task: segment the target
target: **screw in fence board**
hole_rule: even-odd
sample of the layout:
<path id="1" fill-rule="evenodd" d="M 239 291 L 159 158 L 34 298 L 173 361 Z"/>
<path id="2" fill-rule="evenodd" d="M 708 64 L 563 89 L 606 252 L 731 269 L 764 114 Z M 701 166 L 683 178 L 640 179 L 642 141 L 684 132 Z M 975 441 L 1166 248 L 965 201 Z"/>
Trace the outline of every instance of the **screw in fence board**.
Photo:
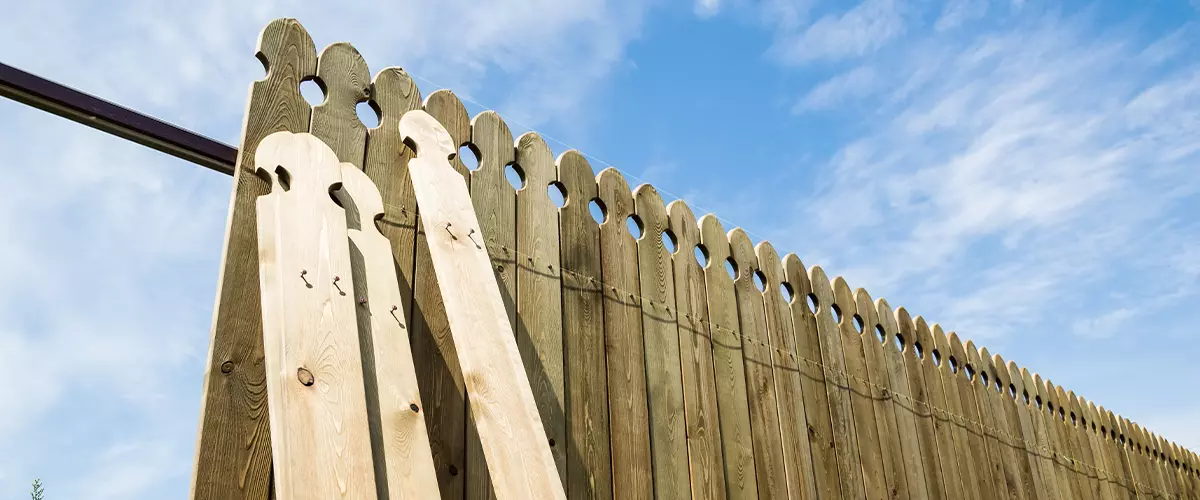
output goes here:
<path id="1" fill-rule="evenodd" d="M 931 416 L 934 425 L 939 466 L 947 498 L 964 498 L 961 465 L 957 455 L 958 449 L 954 431 L 954 425 L 946 411 L 948 404 L 937 365 L 933 362 L 936 345 L 933 339 L 930 327 L 923 317 L 918 316 L 913 319 L 914 347 L 918 355 L 917 364 L 922 373 L 927 392 L 928 404 L 932 407 Z"/>
<path id="2" fill-rule="evenodd" d="M 442 295 L 429 248 L 430 235 L 423 222 L 425 218 L 419 217 L 415 254 L 412 316 L 410 322 L 413 349 L 422 399 L 426 405 L 425 417 L 438 473 L 439 486 L 443 499 L 458 499 L 464 497 L 465 479 L 470 472 L 466 466 L 466 393 L 456 345 L 453 341 Z M 437 120 L 446 131 L 455 145 L 465 143 L 470 137 L 469 119 L 464 107 L 457 97 L 449 90 L 439 90 L 427 95 L 421 109 Z M 454 171 L 468 183 L 469 172 L 456 157 L 449 162 Z M 408 170 L 411 179 L 411 159 Z"/>
<path id="3" fill-rule="evenodd" d="M 257 56 L 267 68 L 267 76 L 251 84 L 234 177 L 206 372 L 190 498 L 197 499 L 219 498 L 265 500 L 270 496 L 271 452 L 269 425 L 266 408 L 265 378 L 257 252 L 258 246 L 255 216 L 255 200 L 269 191 L 269 184 L 255 175 L 257 168 L 254 153 L 263 138 L 276 131 L 304 132 L 308 130 L 311 109 L 299 92 L 299 82 L 315 74 L 317 58 L 312 39 L 295 19 L 279 19 L 268 24 L 260 34 L 256 49 Z"/>
<path id="4" fill-rule="evenodd" d="M 759 497 L 747 388 L 746 366 L 741 331 L 733 331 L 733 326 L 739 324 L 736 294 L 733 281 L 726 269 L 726 264 L 731 255 L 728 237 L 716 216 L 709 214 L 699 218 L 700 240 L 707 253 L 708 264 L 705 268 L 705 281 L 713 346 L 714 371 L 717 383 L 718 404 L 720 412 L 720 434 L 725 455 L 724 463 L 727 492 L 731 499 L 755 499 Z"/>
<path id="5" fill-rule="evenodd" d="M 862 462 L 864 481 L 868 498 L 887 498 L 895 488 L 896 477 L 890 463 L 885 460 L 878 432 L 875 413 L 863 347 L 863 337 L 856 328 L 857 306 L 853 293 L 844 278 L 839 276 L 833 279 L 833 307 L 837 307 L 840 312 L 840 320 L 837 325 L 841 338 L 841 343 L 854 420 L 854 429 Z"/>
<path id="6" fill-rule="evenodd" d="M 847 368 L 844 358 L 841 331 L 833 315 L 834 293 L 828 277 L 819 266 L 813 266 L 809 271 L 809 279 L 817 305 L 816 318 L 818 336 L 821 348 L 821 359 L 826 371 L 826 385 L 829 402 L 833 436 L 837 452 L 842 498 L 864 498 L 867 494 L 864 478 L 866 463 L 862 460 L 856 434 L 850 383 L 846 376 Z"/>
<path id="7" fill-rule="evenodd" d="M 895 389 L 891 381 L 883 344 L 878 337 L 877 330 L 882 328 L 878 317 L 876 308 L 869 293 L 864 288 L 857 288 L 854 293 L 856 321 L 861 321 L 861 343 L 869 383 L 870 399 L 874 408 L 876 428 L 887 476 L 884 483 L 888 485 L 889 498 L 911 498 L 906 476 L 904 455 L 898 429 L 894 405 Z"/>
<path id="8" fill-rule="evenodd" d="M 436 231 L 427 235 L 429 250 L 449 324 L 450 341 L 455 345 L 466 390 L 475 395 L 470 404 L 495 490 L 498 498 L 565 498 L 563 486 L 548 443 L 527 371 L 507 318 L 499 287 L 495 282 L 487 252 L 466 238 L 456 238 Z M 453 145 L 459 144 L 431 114 L 414 110 L 403 117 L 400 124 L 401 133 L 416 146 L 417 156 L 408 166 L 424 221 L 431 227 L 453 226 L 464 233 L 477 228 L 478 222 L 461 172 L 447 160 L 456 150 Z"/>
<path id="9" fill-rule="evenodd" d="M 954 378 L 955 374 L 951 369 L 949 359 L 951 353 L 946 336 L 940 325 L 934 324 L 930 331 L 927 358 L 932 366 L 935 377 L 941 386 L 943 402 L 940 406 L 946 413 L 944 421 L 954 444 L 952 451 L 962 485 L 964 494 L 975 490 L 979 480 L 975 460 L 977 453 L 969 448 L 966 425 L 961 416 L 965 413 L 957 393 Z"/>
<path id="10" fill-rule="evenodd" d="M 676 250 L 673 255 L 673 271 L 675 291 L 675 317 L 679 326 L 680 362 L 684 388 L 685 420 L 693 499 L 726 499 L 725 476 L 722 457 L 723 451 L 720 435 L 717 389 L 713 361 L 712 332 L 708 325 L 708 310 L 703 267 L 697 260 L 694 250 L 700 242 L 699 226 L 693 213 L 683 200 L 674 200 L 667 208 L 670 229 L 676 240 Z"/>
<path id="11" fill-rule="evenodd" d="M 562 480 L 566 482 L 566 454 L 569 444 L 566 437 L 565 398 L 558 209 L 548 196 L 547 188 L 557 177 L 552 152 L 541 137 L 532 131 L 517 138 L 515 162 L 523 171 L 524 187 L 517 191 L 516 224 L 517 252 L 532 259 L 532 263 L 523 263 L 517 267 L 517 309 L 519 316 L 516 335 L 547 435 Z"/>
<path id="12" fill-rule="evenodd" d="M 976 477 L 977 481 L 975 487 L 984 500 L 1006 498 L 1008 487 L 1000 460 L 1000 452 L 994 440 L 989 440 L 985 427 L 987 418 L 981 413 L 976 387 L 974 366 L 961 341 L 956 333 L 952 332 L 947 335 L 948 347 L 944 350 L 956 364 L 957 372 L 952 374 L 954 390 L 958 394 L 962 416 L 966 419 L 967 447 L 975 463 Z"/>
<path id="13" fill-rule="evenodd" d="M 264 138 L 255 152 L 262 165 L 279 165 L 272 174 L 274 189 L 257 202 L 265 358 L 276 497 L 282 500 L 310 497 L 367 499 L 376 497 L 376 490 L 354 296 L 339 287 L 339 278 L 352 276 L 345 213 L 328 195 L 331 187 L 341 182 L 341 167 L 333 151 L 315 135 L 280 132 Z M 307 284 L 294 270 L 310 270 Z"/>
<path id="14" fill-rule="evenodd" d="M 823 368 L 822 355 L 815 314 L 810 308 L 808 298 L 813 292 L 804 263 L 794 254 L 789 254 L 783 258 L 783 271 L 794 297 L 789 305 L 794 333 L 795 351 L 799 361 L 798 368 L 806 413 L 810 447 L 817 490 L 819 498 L 842 498 L 841 493 L 835 442 L 833 435 L 825 373 Z"/>
<path id="15" fill-rule="evenodd" d="M 557 180 L 566 189 L 565 204 L 560 210 L 560 237 L 561 245 L 563 328 L 566 371 L 567 464 L 567 491 L 570 498 L 613 498 L 606 357 L 603 317 L 603 290 L 600 281 L 601 267 L 599 226 L 590 213 L 589 202 L 599 195 L 592 167 L 578 151 L 569 150 L 557 158 Z"/>
<path id="16" fill-rule="evenodd" d="M 365 173 L 349 163 L 342 163 L 342 188 L 335 193 L 347 216 L 354 296 L 365 299 L 364 307 L 356 308 L 366 388 L 367 405 L 379 498 L 435 498 L 440 496 L 424 415 L 406 321 L 399 311 L 400 293 L 389 241 L 379 231 L 374 222 L 383 215 L 384 207 L 378 190 Z"/>
<path id="17" fill-rule="evenodd" d="M 674 316 L 667 308 L 676 302 L 673 269 L 670 252 L 666 250 L 664 242 L 668 221 L 664 204 L 654 187 L 644 183 L 633 190 L 635 213 L 642 224 L 642 236 L 637 240 L 639 265 L 638 269 L 641 301 L 651 434 L 651 450 L 654 476 L 655 494 L 657 498 L 690 498 L 690 480 L 678 326 Z"/>
<path id="18" fill-rule="evenodd" d="M 787 474 L 787 485 L 790 498 L 821 498 L 815 473 L 810 438 L 807 428 L 807 409 L 805 405 L 803 384 L 796 352 L 795 334 L 790 311 L 783 291 L 784 271 L 780 257 L 772 245 L 764 241 L 755 246 L 755 255 L 763 283 L 761 295 L 765 310 L 767 336 L 772 347 L 771 358 L 774 371 L 781 437 Z"/>
<path id="19" fill-rule="evenodd" d="M 759 267 L 750 239 L 741 228 L 733 228 L 727 236 L 736 274 L 734 285 L 742 350 L 744 356 L 751 437 L 758 489 L 761 497 L 778 498 L 787 498 L 788 493 L 787 486 L 788 477 L 784 461 L 773 363 L 773 346 L 769 341 L 765 323 L 766 319 L 761 293 L 757 290 L 754 280 Z"/>
<path id="20" fill-rule="evenodd" d="M 614 498 L 653 499 L 649 431 L 649 414 L 645 380 L 646 374 L 641 311 L 630 296 L 640 293 L 637 271 L 637 243 L 627 229 L 627 218 L 633 214 L 634 201 L 627 183 L 617 169 L 607 168 L 597 175 L 598 194 L 607 214 L 600 226 L 601 281 L 605 284 L 603 306 L 608 370 L 608 400 Z"/>
<path id="21" fill-rule="evenodd" d="M 922 458 L 922 450 L 918 432 L 918 422 L 920 418 L 917 402 L 913 397 L 914 392 L 910 384 L 904 354 L 897 345 L 899 330 L 895 314 L 890 305 L 884 298 L 878 298 L 874 304 L 875 315 L 882 333 L 880 346 L 887 376 L 890 380 L 893 395 L 891 401 L 896 419 L 896 431 L 903 456 L 904 471 L 908 488 L 908 498 L 918 499 L 929 498 L 930 494 Z M 860 302 L 860 314 L 867 307 Z"/>
<path id="22" fill-rule="evenodd" d="M 944 481 L 949 472 L 942 470 L 942 463 L 939 459 L 939 446 L 945 446 L 945 442 L 939 438 L 932 407 L 933 403 L 924 370 L 921 359 L 917 356 L 915 344 L 919 339 L 913 319 L 904 307 L 899 307 L 893 312 L 898 330 L 897 337 L 903 345 L 903 355 L 906 372 L 914 401 L 913 405 L 917 414 L 917 429 L 921 451 L 922 463 L 930 498 L 935 499 L 948 498 Z"/>
<path id="23" fill-rule="evenodd" d="M 505 167 L 515 160 L 514 140 L 507 124 L 494 111 L 484 111 L 473 117 L 470 126 L 470 153 L 475 154 L 478 168 L 470 172 L 470 195 L 479 220 L 482 244 L 488 251 L 505 306 L 509 322 L 515 333 L 517 324 L 516 305 L 516 196 L 514 188 L 505 178 Z M 467 418 L 467 449 L 466 496 L 468 500 L 484 499 L 494 497 L 486 463 L 473 419 Z M 471 396 L 468 392 L 468 403 Z"/>

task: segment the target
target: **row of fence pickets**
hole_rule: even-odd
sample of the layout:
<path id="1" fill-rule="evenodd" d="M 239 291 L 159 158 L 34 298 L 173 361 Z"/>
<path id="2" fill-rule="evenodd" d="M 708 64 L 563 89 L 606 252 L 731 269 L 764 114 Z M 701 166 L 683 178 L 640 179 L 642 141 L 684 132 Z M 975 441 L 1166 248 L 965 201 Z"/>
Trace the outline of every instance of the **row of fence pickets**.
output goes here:
<path id="1" fill-rule="evenodd" d="M 252 154 L 259 140 L 274 131 L 311 132 L 329 144 L 342 160 L 363 168 L 380 189 L 386 208 L 379 229 L 391 239 L 404 294 L 426 417 L 444 498 L 484 498 L 491 495 L 484 461 L 469 421 L 463 391 L 406 170 L 412 152 L 402 145 L 396 124 L 407 110 L 423 109 L 440 120 L 458 145 L 469 145 L 478 157 L 478 169 L 468 170 L 457 157 L 451 162 L 467 180 L 501 289 L 512 301 L 508 310 L 568 497 L 669 498 L 868 497 L 911 498 L 1200 498 L 1200 457 L 957 336 L 850 286 L 840 277 L 830 281 L 818 265 L 808 270 L 793 253 L 781 259 L 767 241 L 754 246 L 741 228 L 726 232 L 712 214 L 697 220 L 682 200 L 666 205 L 651 185 L 631 190 L 619 171 L 609 168 L 596 175 L 584 157 L 572 149 L 556 157 L 535 132 L 514 139 L 502 119 L 490 110 L 469 119 L 463 104 L 450 91 L 437 91 L 424 99 L 403 69 L 387 67 L 371 79 L 365 62 L 352 46 L 338 42 L 317 55 L 308 34 L 295 20 L 277 20 L 264 28 L 258 47 L 269 74 L 252 86 L 237 174 L 227 257 L 255 259 L 240 252 L 239 202 L 268 192 L 256 177 Z M 270 471 L 252 456 L 237 464 L 204 463 L 207 449 L 238 441 L 223 434 L 204 437 L 212 415 L 203 415 L 196 488 L 219 488 L 222 467 L 253 479 Z M 214 353 L 235 334 L 237 316 L 253 314 L 220 297 L 214 334 Z M 326 101 L 311 109 L 299 93 L 300 82 L 320 78 Z M 356 104 L 369 100 L 380 113 L 380 126 L 368 130 L 354 113 Z M 503 169 L 519 164 L 526 188 L 513 190 Z M 555 206 L 545 190 L 553 182 L 565 188 L 565 206 Z M 588 201 L 602 201 L 606 218 L 599 224 L 590 216 Z M 640 218 L 643 236 L 635 239 L 624 225 L 628 216 Z M 226 261 L 222 286 L 236 286 L 235 262 Z M 205 401 L 223 398 L 223 386 L 209 382 Z M 709 264 L 702 268 L 692 252 L 700 244 Z M 663 233 L 674 238 L 675 252 L 664 249 Z M 726 273 L 724 262 L 734 263 L 736 275 Z"/>

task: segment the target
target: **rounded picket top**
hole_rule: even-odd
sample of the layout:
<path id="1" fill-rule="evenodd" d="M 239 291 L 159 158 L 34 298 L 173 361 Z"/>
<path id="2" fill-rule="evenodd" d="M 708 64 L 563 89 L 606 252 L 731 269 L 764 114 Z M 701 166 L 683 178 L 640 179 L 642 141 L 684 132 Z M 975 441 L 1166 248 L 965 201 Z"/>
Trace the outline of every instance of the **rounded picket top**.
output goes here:
<path id="1" fill-rule="evenodd" d="M 861 287 L 854 290 L 854 298 L 856 305 L 856 311 L 862 322 L 863 335 L 869 335 L 874 339 L 881 342 L 885 341 L 888 333 L 884 330 L 879 318 L 874 302 L 868 291 Z"/>
<path id="2" fill-rule="evenodd" d="M 797 303 L 801 304 L 802 310 L 805 317 L 816 314 L 809 305 L 809 299 L 810 294 L 814 296 L 807 269 L 801 259 L 795 253 L 789 253 L 783 259 L 784 274 L 786 281 L 793 291 L 793 294 Z"/>
<path id="3" fill-rule="evenodd" d="M 902 344 L 901 351 L 907 356 L 917 357 L 913 345 L 917 338 L 914 321 L 910 314 L 905 307 L 901 306 L 895 309 L 893 314 L 897 327 L 895 338 Z"/>
<path id="4" fill-rule="evenodd" d="M 723 267 L 731 255 L 731 250 L 728 237 L 719 219 L 714 214 L 706 214 L 699 219 L 700 239 L 702 244 L 708 253 L 709 267 Z"/>
<path id="5" fill-rule="evenodd" d="M 490 176 L 496 180 L 495 185 L 505 185 L 514 190 L 509 182 L 502 182 L 498 181 L 505 176 L 505 167 L 515 162 L 515 142 L 510 128 L 499 114 L 491 110 L 486 110 L 477 114 L 470 122 L 470 136 L 469 143 L 472 152 L 476 155 L 478 167 L 472 174 L 472 179 L 476 176 Z M 589 168 L 586 184 L 595 185 L 595 179 Z"/>
<path id="6" fill-rule="evenodd" d="M 834 303 L 834 293 L 831 283 L 824 270 L 819 265 L 815 265 L 810 268 L 808 274 L 812 289 L 812 293 L 818 300 L 818 307 L 824 307 Z"/>
<path id="7" fill-rule="evenodd" d="M 731 256 L 735 264 L 735 271 L 737 275 L 735 281 L 751 277 L 757 271 L 758 267 L 757 258 L 755 254 L 753 245 L 747 233 L 741 227 L 737 227 L 730 230 L 727 234 Z"/>
<path id="8" fill-rule="evenodd" d="M 414 110 L 402 116 L 398 127 L 402 138 L 406 144 L 420 155 L 430 155 L 448 159 L 458 152 L 450 135 L 438 120 L 423 110 Z M 421 148 L 428 148 L 432 151 L 422 151 Z"/>
<path id="9" fill-rule="evenodd" d="M 857 309 L 852 290 L 846 281 L 843 276 L 838 276 L 833 279 L 832 283 L 834 300 L 833 304 L 838 308 L 838 314 L 835 318 L 839 324 L 846 324 L 853 321 L 853 317 L 857 314 Z"/>
<path id="10" fill-rule="evenodd" d="M 307 133 L 275 132 L 262 139 L 256 149 L 255 157 L 260 165 L 259 170 L 261 175 L 269 176 L 273 185 L 273 192 L 277 190 L 288 191 L 293 190 L 313 192 L 328 192 L 329 188 L 341 180 L 341 170 L 336 155 L 328 144 L 311 134 Z M 274 166 L 271 170 L 263 166 Z"/>
<path id="11" fill-rule="evenodd" d="M 768 241 L 762 241 L 755 246 L 754 251 L 758 269 L 762 273 L 764 286 L 763 290 L 764 294 L 782 294 L 781 287 L 788 286 L 784 283 L 785 277 L 782 262 L 773 246 Z M 792 297 L 784 295 L 784 300 L 790 300 Z"/>
<path id="12" fill-rule="evenodd" d="M 597 174 L 596 181 L 598 192 L 598 197 L 604 205 L 607 216 L 601 226 L 616 225 L 625 225 L 629 217 L 634 215 L 634 200 L 629 185 L 619 170 L 609 167 Z M 633 239 L 633 235 L 625 232 L 626 236 Z"/>
<path id="13" fill-rule="evenodd" d="M 553 152 L 539 133 L 531 131 L 523 134 L 516 139 L 516 147 L 515 162 L 520 168 L 520 172 L 524 180 L 524 186 L 518 190 L 524 196 L 532 196 L 540 199 L 544 198 L 549 203 L 549 196 L 546 189 L 552 182 L 556 181 L 556 175 Z"/>
<path id="14" fill-rule="evenodd" d="M 931 342 L 928 348 L 931 355 L 930 358 L 936 367 L 946 363 L 948 348 L 948 341 L 944 330 L 940 324 L 936 323 L 931 326 Z"/>
<path id="15" fill-rule="evenodd" d="M 589 162 L 579 151 L 572 149 L 563 153 L 556 159 L 557 171 L 557 176 L 566 193 L 563 209 L 574 208 L 582 208 L 586 210 L 586 207 L 577 207 L 576 204 L 586 204 L 598 196 L 598 189 L 595 179 L 595 175 Z M 596 223 L 591 217 L 584 217 L 580 219 L 587 223 Z"/>
<path id="16" fill-rule="evenodd" d="M 926 320 L 922 316 L 918 316 L 913 319 L 915 337 L 912 343 L 917 355 L 923 360 L 931 360 L 932 356 L 930 354 L 934 345 L 930 327 Z"/>
<path id="17" fill-rule="evenodd" d="M 672 255 L 677 248 L 666 248 L 668 242 L 661 240 L 672 237 L 665 234 L 669 229 L 665 205 L 656 188 L 650 184 L 641 184 L 633 191 L 635 210 L 643 226 L 643 235 L 660 241 L 658 247 Z"/>
<path id="18" fill-rule="evenodd" d="M 964 346 L 956 332 L 950 332 L 947 336 L 949 353 L 954 359 L 958 365 L 958 372 L 965 374 L 964 376 L 969 379 L 973 378 L 975 368 L 972 364 L 970 370 L 965 369 L 970 364 L 969 357 L 966 352 Z"/>
<path id="19" fill-rule="evenodd" d="M 469 172 L 457 154 L 460 147 L 468 142 L 471 136 L 470 121 L 464 105 L 454 93 L 447 89 L 440 89 L 430 94 L 426 97 L 422 107 L 426 112 L 437 120 L 451 137 L 453 156 L 450 163 L 456 170 L 465 176 Z"/>
<path id="20" fill-rule="evenodd" d="M 295 18 L 280 18 L 270 22 L 261 30 L 256 44 L 255 55 L 265 67 L 266 75 L 260 82 L 270 80 L 287 81 L 294 82 L 289 87 L 295 90 L 296 96 L 300 97 L 299 85 L 301 81 L 313 78 L 316 74 L 317 56 L 313 40 L 304 27 Z"/>
<path id="21" fill-rule="evenodd" d="M 318 57 L 316 76 L 318 83 L 325 92 L 325 101 L 316 107 L 335 107 L 338 113 L 348 113 L 350 117 L 355 115 L 355 105 L 371 98 L 371 75 L 366 62 L 362 55 L 352 44 L 345 42 L 336 42 L 323 49 Z M 355 123 L 363 124 L 355 119 Z"/>
<path id="22" fill-rule="evenodd" d="M 875 312 L 878 323 L 882 328 L 884 337 L 881 341 L 886 345 L 893 345 L 893 340 L 896 334 L 899 330 L 895 315 L 895 312 L 885 298 L 880 297 L 874 300 Z"/>
<path id="23" fill-rule="evenodd" d="M 378 72 L 375 76 L 371 85 L 372 89 L 372 100 L 379 109 L 380 119 L 379 126 L 372 130 L 384 130 L 396 127 L 402 115 L 410 110 L 417 109 L 421 106 L 421 99 L 420 92 L 414 81 L 401 67 L 388 67 Z"/>
<path id="24" fill-rule="evenodd" d="M 688 205 L 682 199 L 677 199 L 667 205 L 668 219 L 668 226 L 675 237 L 678 250 L 687 254 L 693 254 L 700 243 L 700 229 L 694 214 Z M 704 267 L 708 263 L 697 261 L 698 265 Z M 700 252 L 706 252 L 702 248 Z"/>
<path id="25" fill-rule="evenodd" d="M 376 220 L 383 217 L 384 211 L 384 206 L 381 195 L 376 185 L 364 171 L 349 163 L 341 163 L 341 188 L 336 194 L 340 203 L 348 214 L 348 218 L 352 218 L 358 222 L 358 229 L 365 232 L 370 231 L 381 236 L 375 224 Z M 350 224 L 350 228 L 354 230 L 354 224 Z"/>

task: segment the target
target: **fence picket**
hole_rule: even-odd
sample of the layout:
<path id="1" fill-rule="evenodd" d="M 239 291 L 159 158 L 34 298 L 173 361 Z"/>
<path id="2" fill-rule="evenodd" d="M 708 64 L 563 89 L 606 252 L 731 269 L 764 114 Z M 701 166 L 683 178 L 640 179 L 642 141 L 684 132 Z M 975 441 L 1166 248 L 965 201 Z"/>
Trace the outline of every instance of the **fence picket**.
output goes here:
<path id="1" fill-rule="evenodd" d="M 895 488 L 895 476 L 890 464 L 884 460 L 877 428 L 871 388 L 869 382 L 863 345 L 863 337 L 855 323 L 862 318 L 857 313 L 857 305 L 850 287 L 840 275 L 833 280 L 833 307 L 839 308 L 840 320 L 837 325 L 841 336 L 841 343 L 854 420 L 854 431 L 861 460 L 865 487 L 868 498 L 887 498 Z"/>
<path id="2" fill-rule="evenodd" d="M 644 184 L 634 190 L 635 212 L 642 224 L 642 235 L 637 241 L 645 358 L 651 429 L 651 448 L 655 494 L 656 498 L 691 498 L 688 459 L 678 327 L 672 310 L 676 300 L 671 253 L 666 250 L 663 240 L 668 227 L 667 213 L 661 198 L 652 186 Z"/>
<path id="3" fill-rule="evenodd" d="M 905 460 L 899 433 L 894 405 L 895 391 L 889 373 L 888 362 L 885 358 L 884 347 L 879 333 L 884 331 L 879 321 L 876 307 L 867 291 L 861 287 L 854 291 L 857 318 L 862 323 L 861 340 L 868 380 L 870 399 L 874 408 L 876 427 L 883 459 L 888 498 L 911 498 L 905 470 Z M 886 332 L 881 337 L 886 340 Z"/>
<path id="4" fill-rule="evenodd" d="M 967 434 L 967 427 L 960 417 L 965 414 L 954 380 L 956 375 L 950 366 L 949 360 L 952 355 L 945 333 L 939 324 L 933 324 L 930 333 L 930 343 L 927 347 L 934 375 L 941 387 L 944 404 L 943 408 L 949 413 L 944 420 L 954 445 L 950 454 L 956 463 L 964 494 L 974 491 L 974 487 L 978 484 L 980 471 L 976 470 L 976 461 L 977 453 L 970 449 Z M 984 497 L 985 493 L 975 493 Z"/>
<path id="5" fill-rule="evenodd" d="M 795 335 L 787 301 L 782 292 L 784 270 L 780 259 L 774 248 L 767 242 L 760 242 L 755 249 L 756 259 L 760 269 L 763 286 L 761 294 L 766 314 L 765 318 L 769 342 L 772 348 L 770 353 L 773 367 L 781 437 L 789 497 L 796 500 L 805 499 L 815 499 L 820 497 L 813 467 L 811 446 L 807 425 L 807 409 L 804 403 L 804 390 L 796 354 Z"/>
<path id="6" fill-rule="evenodd" d="M 913 348 L 917 357 L 916 363 L 922 373 L 927 392 L 927 400 L 931 407 L 931 418 L 933 422 L 936 440 L 938 466 L 943 476 L 942 482 L 947 498 L 963 498 L 964 493 L 953 423 L 949 419 L 945 409 L 948 405 L 937 366 L 933 361 L 933 351 L 936 347 L 929 325 L 922 316 L 913 317 L 914 332 Z"/>
<path id="7" fill-rule="evenodd" d="M 634 201 L 627 182 L 617 170 L 608 167 L 597 175 L 599 197 L 603 204 L 606 217 L 600 227 L 602 281 L 604 285 L 604 319 L 607 354 L 613 490 L 628 499 L 652 499 L 651 462 L 643 335 L 640 309 L 636 306 L 635 297 L 640 291 L 637 272 L 637 243 L 627 229 L 627 218 L 633 215 Z"/>
<path id="8" fill-rule="evenodd" d="M 314 76 L 318 57 L 311 37 L 295 19 L 278 19 L 268 24 L 260 33 L 255 50 L 268 72 L 264 78 L 251 83 L 243 121 L 221 262 L 200 410 L 200 425 L 189 497 L 195 500 L 213 498 L 267 500 L 270 496 L 272 453 L 266 395 L 261 301 L 255 200 L 269 192 L 270 185 L 257 175 L 255 152 L 263 138 L 277 131 L 307 132 L 312 109 L 299 92 L 299 83 Z"/>
<path id="9" fill-rule="evenodd" d="M 829 402 L 833 436 L 837 452 L 839 474 L 843 498 L 864 498 L 867 494 L 864 478 L 865 472 L 856 434 L 850 383 L 846 375 L 847 369 L 844 357 L 840 328 L 834 318 L 833 308 L 835 300 L 832 286 L 823 269 L 814 265 L 809 271 L 809 278 L 813 291 L 811 296 L 816 304 L 816 325 L 821 348 L 821 360 L 826 368 L 826 385 Z"/>
<path id="10" fill-rule="evenodd" d="M 559 155 L 557 162 L 558 180 L 565 190 L 565 204 L 560 211 L 560 235 L 561 243 L 564 355 L 566 359 L 566 412 L 568 439 L 565 444 L 567 456 L 567 493 L 570 498 L 604 499 L 613 497 L 608 407 L 607 371 L 603 317 L 603 293 L 598 279 L 602 273 L 599 249 L 599 227 L 589 211 L 589 202 L 598 196 L 595 174 L 586 159 L 574 149 Z"/>
<path id="11" fill-rule="evenodd" d="M 974 488 L 984 500 L 1005 498 L 1009 489 L 1000 460 L 999 451 L 994 441 L 989 440 L 984 427 L 986 419 L 981 412 L 976 389 L 978 385 L 975 380 L 974 367 L 961 341 L 954 331 L 947 335 L 947 352 L 956 369 L 952 374 L 953 388 L 950 393 L 957 392 L 964 422 L 969 459 L 974 461 L 976 480 Z"/>
<path id="12" fill-rule="evenodd" d="M 794 298 L 790 303 L 792 322 L 795 332 L 795 351 L 800 360 L 798 371 L 802 385 L 816 486 L 819 498 L 844 498 L 841 494 L 835 440 L 833 433 L 825 374 L 822 363 L 821 345 L 814 311 L 810 309 L 808 297 L 814 293 L 805 266 L 795 254 L 789 254 L 783 260 L 784 272 L 787 282 L 793 291 Z"/>
<path id="13" fill-rule="evenodd" d="M 713 339 L 714 372 L 716 377 L 721 437 L 724 453 L 724 464 L 727 492 L 731 499 L 759 499 L 759 490 L 756 481 L 756 466 L 751 434 L 749 402 L 747 392 L 746 361 L 743 357 L 742 331 L 732 328 L 739 324 L 737 304 L 733 280 L 724 267 L 731 256 L 729 240 L 718 219 L 710 214 L 699 218 L 700 237 L 708 262 L 705 268 L 705 279 L 708 302 L 710 331 Z"/>
<path id="14" fill-rule="evenodd" d="M 939 458 L 939 438 L 932 408 L 932 401 L 921 362 L 915 347 L 918 337 L 914 320 L 904 307 L 899 307 L 894 312 L 897 329 L 895 337 L 901 345 L 905 368 L 914 401 L 913 407 L 917 413 L 917 428 L 921 454 L 922 466 L 925 475 L 930 499 L 948 499 L 945 481 L 947 473 L 942 470 L 942 463 Z"/>
<path id="15" fill-rule="evenodd" d="M 679 325 L 680 363 L 684 386 L 685 417 L 693 497 L 697 499 L 722 499 L 726 497 L 725 475 L 722 461 L 723 451 L 720 435 L 717 390 L 713 361 L 712 333 L 709 327 L 707 297 L 704 280 L 704 269 L 695 257 L 700 241 L 700 233 L 696 218 L 683 200 L 674 200 L 667 208 L 670 229 L 676 240 L 677 249 L 673 256 L 673 275 L 675 279 L 676 317 Z"/>
<path id="16" fill-rule="evenodd" d="M 880 298 L 875 301 L 876 313 L 883 336 L 881 346 L 894 395 L 892 399 L 897 425 L 897 430 L 904 459 L 904 470 L 910 498 L 919 499 L 931 498 L 927 481 L 918 429 L 918 421 L 921 417 L 907 371 L 904 352 L 898 347 L 900 331 L 895 312 L 884 298 Z"/>

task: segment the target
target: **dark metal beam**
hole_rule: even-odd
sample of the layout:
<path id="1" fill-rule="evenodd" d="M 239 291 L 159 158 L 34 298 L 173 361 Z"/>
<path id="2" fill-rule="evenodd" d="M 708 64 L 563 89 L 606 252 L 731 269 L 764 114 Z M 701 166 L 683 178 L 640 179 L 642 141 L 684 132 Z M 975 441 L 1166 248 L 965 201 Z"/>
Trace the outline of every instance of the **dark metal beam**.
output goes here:
<path id="1" fill-rule="evenodd" d="M 228 175 L 233 175 L 237 154 L 236 148 L 190 131 L 10 66 L 0 63 L 0 95 L 96 129 L 106 132 Z"/>

